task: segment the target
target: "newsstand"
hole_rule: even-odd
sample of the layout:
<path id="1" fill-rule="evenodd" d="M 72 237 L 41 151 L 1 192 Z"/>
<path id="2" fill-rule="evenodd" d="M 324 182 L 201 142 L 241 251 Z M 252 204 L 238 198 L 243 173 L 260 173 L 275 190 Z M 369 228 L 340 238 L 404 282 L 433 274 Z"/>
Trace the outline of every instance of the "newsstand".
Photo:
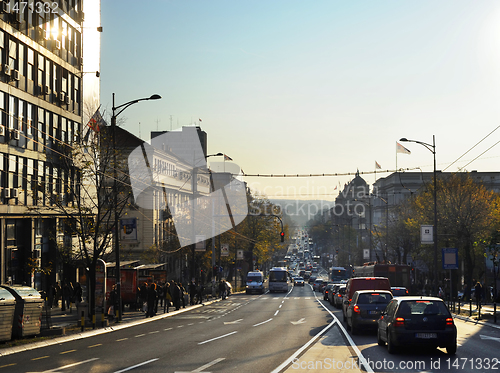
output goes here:
<path id="1" fill-rule="evenodd" d="M 15 307 L 14 318 L 12 326 L 12 338 L 31 336 L 40 334 L 43 303 L 44 301 L 38 291 L 32 287 L 19 285 L 2 285 L 1 287 L 9 291 L 14 297 L 16 302 Z"/>
<path id="2" fill-rule="evenodd" d="M 16 301 L 14 296 L 7 290 L 3 288 L 0 288 L 0 341 L 6 341 L 11 340 L 12 336 L 12 331 L 14 315 Z"/>

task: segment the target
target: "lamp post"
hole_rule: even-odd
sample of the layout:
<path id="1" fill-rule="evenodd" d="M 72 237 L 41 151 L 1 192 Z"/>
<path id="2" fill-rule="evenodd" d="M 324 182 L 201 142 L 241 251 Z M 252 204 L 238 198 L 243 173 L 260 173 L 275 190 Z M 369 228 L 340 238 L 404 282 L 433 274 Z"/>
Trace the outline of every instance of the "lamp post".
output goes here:
<path id="1" fill-rule="evenodd" d="M 436 154 L 435 135 L 433 135 L 433 141 L 432 145 L 420 141 L 412 140 L 405 138 L 400 139 L 401 142 L 412 142 L 417 143 L 423 146 L 433 153 L 433 184 L 434 214 L 434 226 L 433 233 L 434 255 L 434 295 L 437 295 L 438 287 L 438 270 L 437 266 L 438 248 L 438 242 L 437 227 L 438 223 L 437 218 L 437 182 L 436 159 Z"/>
<path id="2" fill-rule="evenodd" d="M 118 203 L 117 182 L 117 170 L 116 147 L 116 118 L 126 109 L 130 106 L 141 101 L 161 99 L 161 96 L 154 94 L 148 98 L 144 98 L 133 100 L 118 106 L 115 106 L 115 92 L 112 95 L 112 115 L 111 122 L 112 136 L 114 179 L 113 185 L 114 197 L 114 214 L 115 236 L 114 244 L 115 248 L 115 262 L 116 260 L 115 274 L 116 290 L 118 298 L 118 308 L 117 321 L 121 321 L 122 317 L 121 279 L 120 268 L 119 223 Z M 117 113 L 117 109 L 121 109 Z"/>

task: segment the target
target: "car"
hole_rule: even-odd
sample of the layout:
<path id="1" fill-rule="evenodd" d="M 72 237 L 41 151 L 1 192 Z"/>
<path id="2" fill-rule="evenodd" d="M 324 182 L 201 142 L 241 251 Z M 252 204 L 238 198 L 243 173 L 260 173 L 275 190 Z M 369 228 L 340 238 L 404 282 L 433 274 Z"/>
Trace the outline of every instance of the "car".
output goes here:
<path id="1" fill-rule="evenodd" d="M 391 286 L 388 278 L 384 277 L 356 277 L 349 279 L 346 285 L 346 292 L 343 299 L 342 309 L 343 311 L 343 321 L 346 322 L 347 321 L 347 317 L 346 313 L 353 296 L 354 292 L 360 290 L 384 290 L 391 291 Z"/>
<path id="2" fill-rule="evenodd" d="M 333 283 L 328 283 L 324 288 L 323 295 L 323 299 L 325 300 L 329 300 L 329 293 L 331 292 L 334 285 Z"/>
<path id="3" fill-rule="evenodd" d="M 341 285 L 338 289 L 333 302 L 334 307 L 338 309 L 342 308 L 343 298 L 345 294 L 346 290 L 346 286 L 345 285 Z"/>
<path id="4" fill-rule="evenodd" d="M 304 286 L 305 282 L 303 278 L 299 276 L 300 277 L 296 277 L 294 281 L 294 285 L 297 286 Z"/>
<path id="5" fill-rule="evenodd" d="M 399 296 L 405 296 L 409 294 L 408 289 L 405 287 L 391 287 L 391 291 L 394 297 Z"/>
<path id="6" fill-rule="evenodd" d="M 321 280 L 323 281 L 319 284 L 318 289 L 319 292 L 324 293 L 324 289 L 328 283 L 328 281 L 326 280 Z"/>
<path id="7" fill-rule="evenodd" d="M 313 285 L 312 283 L 313 289 L 314 291 L 318 291 L 318 292 L 320 291 L 320 287 L 323 283 L 323 279 L 317 278 L 316 279 L 313 283 Z"/>
<path id="8" fill-rule="evenodd" d="M 308 279 L 308 283 L 311 284 L 313 284 L 317 278 L 317 276 L 310 276 Z"/>
<path id="9" fill-rule="evenodd" d="M 387 349 L 390 354 L 396 353 L 399 348 L 405 346 L 418 346 L 445 347 L 448 355 L 455 355 L 457 348 L 457 330 L 452 316 L 443 300 L 437 297 L 419 296 L 394 297 L 381 315 L 378 321 L 377 338 L 378 345 L 383 346 L 387 343 Z"/>
<path id="10" fill-rule="evenodd" d="M 352 334 L 357 334 L 360 329 L 372 328 L 375 330 L 378 326 L 377 322 L 382 312 L 393 298 L 391 291 L 377 290 L 361 290 L 354 293 L 352 301 L 347 309 L 347 328 L 350 329 Z"/>

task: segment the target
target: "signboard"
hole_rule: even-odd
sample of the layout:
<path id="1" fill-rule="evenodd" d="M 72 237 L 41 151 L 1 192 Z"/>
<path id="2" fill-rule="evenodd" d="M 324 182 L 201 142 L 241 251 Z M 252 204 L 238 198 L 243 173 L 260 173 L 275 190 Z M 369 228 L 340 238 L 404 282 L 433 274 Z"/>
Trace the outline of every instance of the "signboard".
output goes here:
<path id="1" fill-rule="evenodd" d="M 443 248 L 442 251 L 442 257 L 443 269 L 458 269 L 458 249 L 456 248 Z"/>
<path id="2" fill-rule="evenodd" d="M 206 251 L 205 238 L 207 237 L 204 235 L 196 235 L 195 238 L 196 241 L 195 246 L 195 251 Z"/>
<path id="3" fill-rule="evenodd" d="M 137 219 L 135 218 L 130 218 L 126 219 L 121 219 L 120 222 L 120 239 L 126 241 L 137 241 Z"/>
<path id="4" fill-rule="evenodd" d="M 221 247 L 221 256 L 229 256 L 229 244 L 222 244 Z"/>
<path id="5" fill-rule="evenodd" d="M 434 242 L 434 236 L 433 232 L 434 226 L 432 225 L 421 225 L 421 244 L 433 244 Z"/>
<path id="6" fill-rule="evenodd" d="M 239 260 L 243 260 L 244 258 L 244 250 L 242 249 L 238 249 L 237 252 L 237 258 L 235 259 Z"/>
<path id="7" fill-rule="evenodd" d="M 363 259 L 370 259 L 370 250 L 368 249 L 364 249 L 363 252 Z"/>

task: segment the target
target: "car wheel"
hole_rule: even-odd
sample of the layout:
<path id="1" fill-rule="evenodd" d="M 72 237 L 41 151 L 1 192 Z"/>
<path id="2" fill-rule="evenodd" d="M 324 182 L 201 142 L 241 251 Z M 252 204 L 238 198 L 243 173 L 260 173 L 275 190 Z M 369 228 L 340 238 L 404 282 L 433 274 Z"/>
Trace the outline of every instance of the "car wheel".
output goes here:
<path id="1" fill-rule="evenodd" d="M 381 339 L 380 333 L 380 329 L 377 329 L 377 342 L 379 346 L 385 346 L 385 342 Z"/>
<path id="2" fill-rule="evenodd" d="M 446 347 L 447 354 L 450 355 L 456 355 L 457 345 L 456 341 Z"/>
<path id="3" fill-rule="evenodd" d="M 391 354 L 395 354 L 397 351 L 396 346 L 395 346 L 393 341 L 392 340 L 391 335 L 389 331 L 387 331 L 387 345 L 388 353 Z"/>

